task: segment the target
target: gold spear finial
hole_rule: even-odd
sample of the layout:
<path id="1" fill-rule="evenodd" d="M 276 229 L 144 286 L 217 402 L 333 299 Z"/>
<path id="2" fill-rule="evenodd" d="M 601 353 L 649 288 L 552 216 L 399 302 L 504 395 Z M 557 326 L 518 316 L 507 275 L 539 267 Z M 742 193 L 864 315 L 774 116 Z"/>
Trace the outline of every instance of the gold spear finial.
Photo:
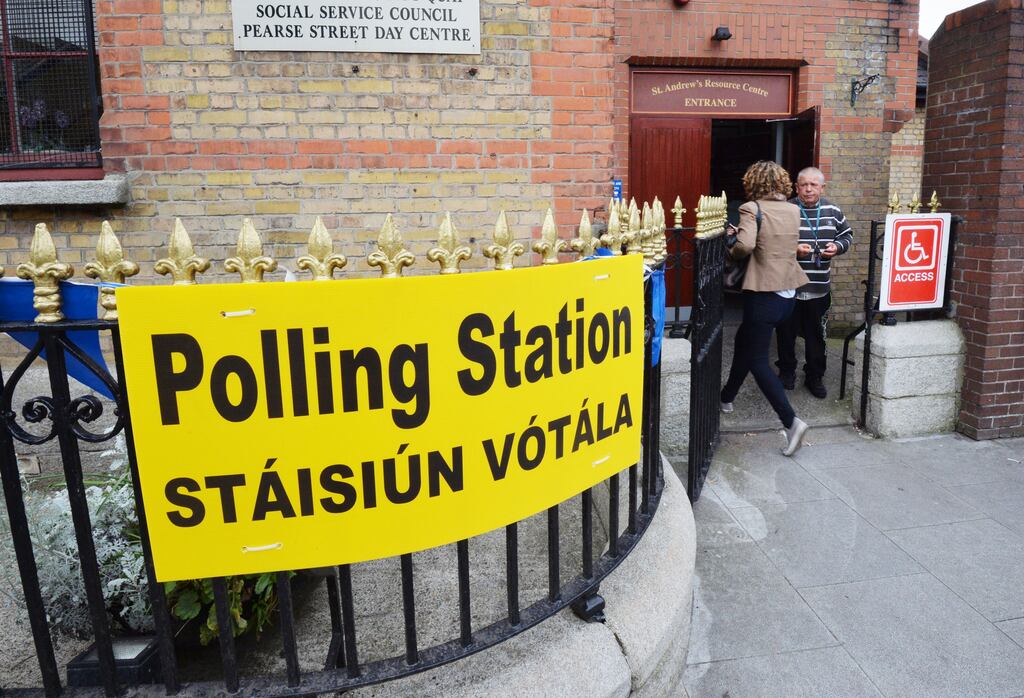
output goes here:
<path id="1" fill-rule="evenodd" d="M 338 253 L 333 253 L 333 241 L 320 216 L 317 215 L 308 240 L 307 248 L 308 254 L 299 257 L 296 261 L 298 269 L 308 271 L 312 274 L 313 280 L 318 281 L 333 280 L 334 269 L 341 269 L 345 267 L 348 261 L 345 255 Z"/>
<path id="2" fill-rule="evenodd" d="M 123 284 L 126 278 L 139 273 L 139 267 L 136 263 L 124 259 L 122 247 L 108 221 L 103 221 L 95 252 L 95 260 L 84 265 L 84 273 L 91 278 L 96 278 L 100 281 L 99 296 L 100 305 L 104 310 L 101 320 L 114 320 L 118 319 L 114 287 L 105 285 L 110 283 Z"/>
<path id="3" fill-rule="evenodd" d="M 933 193 L 929 202 L 930 213 L 937 213 L 939 208 L 941 205 L 938 199 L 937 195 L 937 191 L 933 190 Z"/>
<path id="4" fill-rule="evenodd" d="M 655 264 L 660 264 L 665 260 L 667 248 L 665 210 L 663 205 L 660 201 L 656 201 L 657 205 L 656 210 L 657 220 L 657 224 L 652 245 L 654 252 L 653 260 Z"/>
<path id="5" fill-rule="evenodd" d="M 682 205 L 681 199 L 678 195 L 671 210 L 674 215 L 674 227 L 678 228 L 682 227 L 682 215 L 688 212 Z"/>
<path id="6" fill-rule="evenodd" d="M 16 271 L 18 278 L 32 280 L 34 284 L 34 293 L 33 306 L 37 313 L 35 323 L 55 323 L 65 318 L 61 310 L 62 302 L 59 287 L 60 281 L 70 278 L 73 274 L 73 267 L 58 260 L 55 247 L 49 230 L 45 224 L 41 223 L 36 225 L 30 248 L 29 262 L 19 265 Z"/>
<path id="7" fill-rule="evenodd" d="M 504 210 L 500 210 L 494 229 L 493 243 L 485 247 L 483 251 L 485 257 L 493 259 L 496 270 L 512 270 L 515 257 L 524 254 L 526 249 L 523 244 L 514 240 Z"/>
<path id="8" fill-rule="evenodd" d="M 626 254 L 634 254 L 640 252 L 640 240 L 641 232 L 640 211 L 633 201 L 629 210 L 629 220 L 627 229 L 623 234 L 623 239 L 626 245 Z"/>
<path id="9" fill-rule="evenodd" d="M 894 192 L 889 202 L 888 207 L 888 213 L 899 213 L 901 206 L 898 192 Z"/>
<path id="10" fill-rule="evenodd" d="M 378 236 L 377 243 L 377 249 L 367 256 L 367 263 L 371 266 L 379 267 L 381 271 L 381 278 L 396 278 L 401 276 L 403 268 L 414 263 L 415 257 L 410 251 L 406 249 L 403 241 L 390 213 L 386 217 Z"/>
<path id="11" fill-rule="evenodd" d="M 718 203 L 718 197 L 714 197 L 709 195 L 701 195 L 699 199 L 696 216 L 697 220 L 696 231 L 695 235 L 699 238 L 703 238 L 714 237 L 720 224 L 720 215 Z"/>
<path id="12" fill-rule="evenodd" d="M 210 266 L 210 260 L 195 255 L 192 243 L 188 234 L 180 219 L 176 217 L 173 231 L 169 237 L 168 251 L 169 257 L 160 259 L 155 263 L 154 270 L 159 274 L 164 275 L 171 274 L 174 285 L 190 285 L 196 283 L 194 275 L 207 271 Z"/>
<path id="13" fill-rule="evenodd" d="M 542 227 L 540 239 L 533 242 L 531 247 L 534 252 L 542 255 L 542 265 L 548 265 L 559 264 L 558 254 L 567 250 L 569 246 L 568 241 L 559 238 L 553 215 L 552 209 L 548 207 Z"/>
<path id="14" fill-rule="evenodd" d="M 623 234 L 620 213 L 623 208 L 621 205 L 616 208 L 615 215 L 610 216 L 606 233 L 601 236 L 600 240 L 603 245 L 612 251 L 613 255 L 618 256 L 622 254 Z"/>
<path id="15" fill-rule="evenodd" d="M 913 214 L 919 213 L 922 203 L 918 193 L 915 192 L 909 205 L 909 212 Z"/>
<path id="16" fill-rule="evenodd" d="M 240 229 L 236 245 L 236 256 L 225 260 L 224 267 L 227 272 L 240 274 L 242 283 L 254 283 L 263 281 L 264 272 L 273 271 L 277 268 L 277 261 L 263 254 L 263 244 L 259 235 L 249 219 L 245 218 Z"/>
<path id="17" fill-rule="evenodd" d="M 440 264 L 440 274 L 453 274 L 460 273 L 460 266 L 461 262 L 470 258 L 472 253 L 470 247 L 460 244 L 458 232 L 451 219 L 450 213 L 446 211 L 445 216 L 439 227 L 438 234 L 439 245 L 427 251 L 427 260 Z"/>
<path id="18" fill-rule="evenodd" d="M 653 249 L 655 222 L 656 219 L 654 207 L 645 201 L 641 218 L 640 245 L 640 252 L 643 256 L 646 264 L 653 264 Z"/>
<path id="19" fill-rule="evenodd" d="M 600 245 L 600 241 L 593 236 L 591 220 L 590 222 L 588 211 L 584 208 L 581 218 L 578 230 L 578 237 L 570 241 L 570 247 L 582 257 L 589 257 L 594 255 L 598 246 Z"/>

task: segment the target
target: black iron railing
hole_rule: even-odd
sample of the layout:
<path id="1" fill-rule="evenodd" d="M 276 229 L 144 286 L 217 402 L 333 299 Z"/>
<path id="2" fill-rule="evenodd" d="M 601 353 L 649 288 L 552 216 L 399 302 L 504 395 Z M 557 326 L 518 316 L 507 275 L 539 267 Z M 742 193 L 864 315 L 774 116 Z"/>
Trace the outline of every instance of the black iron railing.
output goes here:
<path id="1" fill-rule="evenodd" d="M 667 294 L 667 305 L 673 308 L 671 315 L 666 320 L 666 327 L 669 337 L 676 338 L 684 337 L 689 323 L 689 317 L 686 313 L 687 307 L 687 292 L 692 286 L 692 280 L 688 278 L 687 272 L 691 273 L 694 268 L 694 236 L 695 228 L 678 226 L 666 229 L 667 243 L 667 254 L 664 264 L 666 272 Z"/>
<path id="2" fill-rule="evenodd" d="M 593 549 L 595 489 L 579 494 L 581 518 L 578 523 L 582 546 L 580 567 L 563 582 L 564 556 L 560 544 L 560 526 L 567 524 L 558 505 L 546 511 L 548 588 L 542 599 L 523 599 L 519 586 L 519 528 L 515 522 L 505 529 L 507 617 L 474 629 L 469 605 L 473 592 L 469 540 L 455 542 L 456 562 L 452 575 L 457 581 L 458 628 L 451 639 L 422 650 L 418 644 L 416 579 L 412 554 L 399 556 L 405 654 L 367 664 L 361 661 L 360 640 L 374 628 L 357 626 L 351 565 L 340 565 L 323 576 L 330 612 L 329 642 L 324 642 L 324 669 L 303 673 L 298 658 L 291 574 L 283 571 L 276 575 L 281 643 L 286 665 L 284 675 L 242 676 L 233 635 L 226 579 L 212 580 L 218 627 L 222 681 L 182 681 L 164 586 L 155 581 L 138 475 L 125 383 L 89 358 L 68 336 L 75 330 L 94 330 L 110 335 L 118 376 L 124 375 L 119 329 L 115 321 L 67 321 L 43 326 L 28 322 L 0 324 L 0 332 L 38 332 L 38 340 L 2 385 L 4 428 L 0 428 L 0 471 L 16 556 L 43 685 L 28 692 L 53 696 L 79 693 L 79 689 L 63 688 L 43 598 L 15 453 L 15 443 L 42 444 L 57 439 L 69 496 L 103 692 L 112 697 L 127 688 L 118 682 L 112 635 L 101 584 L 81 464 L 80 442 L 105 442 L 124 432 L 133 483 L 160 660 L 162 684 L 131 685 L 134 695 L 207 695 L 242 692 L 247 695 L 304 695 L 345 690 L 413 674 L 465 657 L 508 639 L 568 607 L 587 620 L 601 620 L 604 602 L 598 594 L 600 582 L 629 554 L 653 519 L 664 484 L 658 445 L 660 417 L 660 364 L 651 366 L 651 294 L 649 286 L 645 295 L 647 307 L 641 461 L 607 480 L 608 550 L 595 558 Z M 73 398 L 65 365 L 67 357 L 74 357 L 105 384 L 114 398 L 112 403 L 89 394 Z M 15 409 L 14 395 L 29 367 L 45 351 L 51 395 L 34 397 Z M 627 497 L 625 528 L 620 531 L 620 511 L 623 487 Z M 89 430 L 105 420 L 109 425 L 103 430 Z M 35 426 L 31 432 L 19 423 L 19 418 Z"/>
<path id="3" fill-rule="evenodd" d="M 849 346 L 862 331 L 864 336 L 859 403 L 859 424 L 862 428 L 866 424 L 868 399 L 868 383 L 870 375 L 870 360 L 872 328 L 879 313 L 879 279 L 876 271 L 877 265 L 883 261 L 883 250 L 885 239 L 885 221 L 873 220 L 870 227 L 868 250 L 867 278 L 861 282 L 864 286 L 863 307 L 864 321 L 844 337 L 839 399 L 845 399 L 848 367 L 856 364 L 849 356 Z M 906 321 L 936 319 L 952 317 L 951 291 L 959 228 L 966 221 L 960 216 L 952 216 L 947 244 L 947 264 L 942 308 L 904 311 Z M 890 326 L 896 324 L 896 312 L 883 312 L 881 316 L 881 323 Z"/>
<path id="4" fill-rule="evenodd" d="M 726 235 L 693 239 L 694 254 L 693 301 L 688 329 L 688 334 L 691 345 L 691 374 L 688 461 L 688 494 L 691 501 L 698 500 L 720 436 L 720 418 L 719 407 L 721 387 L 723 331 L 724 320 L 723 281 L 726 247 Z"/>

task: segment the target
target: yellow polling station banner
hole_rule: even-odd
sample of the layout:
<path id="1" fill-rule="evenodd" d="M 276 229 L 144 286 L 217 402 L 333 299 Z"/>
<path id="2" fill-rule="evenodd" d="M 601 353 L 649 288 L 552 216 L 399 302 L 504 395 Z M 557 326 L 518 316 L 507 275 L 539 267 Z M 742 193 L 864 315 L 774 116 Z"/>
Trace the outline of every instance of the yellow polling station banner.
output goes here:
<path id="1" fill-rule="evenodd" d="M 117 293 L 127 389 L 141 485 L 158 581 L 297 569 L 356 562 L 418 551 L 490 531 L 549 508 L 639 461 L 644 323 L 641 257 L 630 256 L 501 272 L 346 281 L 120 288 Z"/>

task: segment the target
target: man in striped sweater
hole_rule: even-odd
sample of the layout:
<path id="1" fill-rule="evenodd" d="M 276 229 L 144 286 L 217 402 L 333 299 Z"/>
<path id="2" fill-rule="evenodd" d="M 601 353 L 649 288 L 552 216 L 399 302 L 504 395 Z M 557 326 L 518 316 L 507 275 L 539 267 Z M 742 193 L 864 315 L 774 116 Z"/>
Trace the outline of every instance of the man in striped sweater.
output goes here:
<path id="1" fill-rule="evenodd" d="M 830 290 L 830 265 L 832 257 L 846 252 L 852 244 L 852 231 L 841 209 L 822 196 L 825 188 L 825 177 L 818 168 L 808 167 L 799 172 L 796 183 L 797 197 L 790 200 L 800 208 L 801 225 L 798 252 L 799 263 L 811 281 L 798 289 L 795 308 L 788 321 L 777 328 L 779 376 L 786 389 L 794 389 L 797 364 L 795 345 L 797 335 L 803 336 L 805 341 L 805 384 L 811 394 L 822 400 L 828 395 L 823 380 L 826 368 L 826 335 L 827 313 L 831 303 Z"/>

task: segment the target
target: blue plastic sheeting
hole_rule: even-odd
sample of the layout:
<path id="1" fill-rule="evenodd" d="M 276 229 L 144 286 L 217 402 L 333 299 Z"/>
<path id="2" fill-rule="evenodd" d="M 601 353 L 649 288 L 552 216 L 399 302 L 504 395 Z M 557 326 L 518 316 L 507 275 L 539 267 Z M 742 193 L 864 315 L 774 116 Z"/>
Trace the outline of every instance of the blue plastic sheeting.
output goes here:
<path id="1" fill-rule="evenodd" d="M 654 334 L 652 338 L 652 366 L 657 365 L 660 360 L 660 355 L 662 344 L 666 315 L 666 286 L 664 269 L 659 269 L 651 272 L 651 293 L 652 315 L 655 322 Z"/>
<path id="2" fill-rule="evenodd" d="M 657 365 L 660 360 L 660 356 L 666 316 L 666 290 L 664 269 L 652 271 L 645 267 L 645 280 L 649 276 L 651 281 L 652 303 L 652 313 L 655 324 L 655 329 L 652 341 L 652 366 Z M 593 256 L 583 258 L 579 261 L 584 261 L 598 257 L 613 256 L 613 252 L 606 248 L 597 248 Z"/>
<path id="3" fill-rule="evenodd" d="M 26 280 L 2 278 L 0 282 L 0 322 L 17 322 L 32 321 L 38 313 L 33 307 L 33 282 Z M 60 282 L 63 313 L 68 320 L 97 320 L 99 286 L 94 284 L 84 284 L 73 282 Z M 74 356 L 65 353 L 67 372 L 70 377 L 110 399 L 115 399 L 108 387 Z M 100 346 L 98 331 L 94 330 L 67 331 L 67 338 L 100 367 L 107 368 Z M 9 332 L 10 337 L 31 350 L 38 338 L 38 332 Z M 44 350 L 41 358 L 46 359 Z"/>

